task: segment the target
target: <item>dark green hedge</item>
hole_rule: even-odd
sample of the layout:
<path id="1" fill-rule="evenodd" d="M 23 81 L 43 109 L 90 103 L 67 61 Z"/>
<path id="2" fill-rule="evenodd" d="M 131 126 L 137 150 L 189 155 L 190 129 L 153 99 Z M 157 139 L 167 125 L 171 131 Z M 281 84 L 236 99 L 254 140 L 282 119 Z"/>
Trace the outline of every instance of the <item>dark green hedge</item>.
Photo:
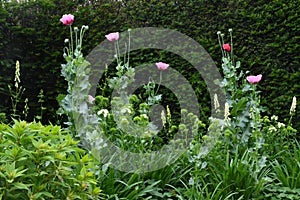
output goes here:
<path id="1" fill-rule="evenodd" d="M 217 0 L 187 0 L 183 1 L 163 0 L 129 0 L 120 2 L 107 0 L 97 1 L 69 1 L 47 0 L 37 0 L 28 3 L 18 4 L 5 4 L 1 9 L 0 20 L 1 24 L 0 43 L 0 51 L 1 99 L 4 99 L 1 109 L 7 113 L 10 104 L 6 85 L 12 83 L 14 71 L 14 63 L 17 59 L 21 61 L 23 85 L 28 89 L 24 96 L 30 97 L 31 118 L 38 109 L 37 100 L 38 91 L 44 88 L 48 112 L 47 119 L 53 121 L 57 107 L 56 98 L 57 94 L 64 93 L 65 83 L 60 76 L 60 65 L 63 61 L 62 56 L 63 42 L 68 33 L 68 29 L 60 24 L 59 20 L 63 13 L 71 13 L 75 15 L 75 26 L 89 25 L 90 29 L 85 40 L 85 49 L 86 54 L 104 39 L 105 34 L 115 31 L 123 31 L 129 28 L 145 27 L 150 26 L 174 29 L 191 37 L 199 42 L 219 65 L 221 56 L 218 45 L 216 31 L 227 33 L 228 28 L 232 28 L 234 32 L 235 55 L 241 61 L 243 70 L 248 71 L 252 74 L 263 74 L 263 81 L 259 84 L 263 100 L 263 104 L 269 108 L 268 114 L 276 114 L 287 121 L 292 97 L 297 96 L 300 100 L 300 67 L 299 53 L 300 49 L 300 22 L 298 1 L 291 0 L 287 1 L 277 0 L 271 2 L 266 0 L 259 0 L 254 2 L 249 0 L 233 1 Z M 197 95 L 204 96 L 204 102 L 200 102 L 203 106 L 203 112 L 209 115 L 209 99 L 206 91 L 202 90 L 204 82 L 198 81 L 202 78 L 187 70 L 187 64 L 182 64 L 182 73 L 186 73 L 193 85 L 198 91 Z M 154 63 L 157 59 L 156 52 L 143 57 L 134 59 L 136 65 L 145 61 Z M 299 117 L 292 122 L 300 129 Z M 167 58 L 162 53 L 159 58 Z M 169 62 L 176 63 L 170 58 Z M 299 105 L 297 109 L 299 114 Z"/>
<path id="2" fill-rule="evenodd" d="M 75 17 L 75 21 L 74 26 L 88 25 L 90 29 L 87 34 L 85 40 L 85 54 L 95 47 L 96 43 L 104 39 L 104 35 L 118 27 L 116 24 L 118 12 L 117 11 L 118 7 L 106 1 L 90 1 L 90 5 L 80 4 L 76 1 L 42 0 L 30 1 L 27 3 L 6 3 L 2 5 L 1 20 L 5 22 L 1 26 L 0 38 L 4 38 L 0 44 L 1 65 L 0 69 L 1 81 L 1 97 L 4 101 L 1 102 L 0 111 L 10 113 L 11 105 L 7 85 L 13 85 L 15 65 L 16 60 L 19 60 L 21 65 L 21 85 L 26 88 L 23 98 L 29 97 L 30 116 L 28 120 L 32 120 L 34 116 L 39 112 L 40 106 L 37 102 L 40 89 L 43 89 L 45 97 L 45 105 L 47 108 L 44 118 L 45 122 L 58 120 L 55 113 L 58 108 L 58 104 L 56 98 L 58 94 L 65 93 L 66 87 L 66 83 L 60 75 L 61 63 L 64 63 L 63 55 L 64 39 L 69 37 L 69 28 L 64 26 L 59 20 L 63 14 L 72 13 Z M 23 110 L 23 105 L 20 104 L 19 110 Z"/>

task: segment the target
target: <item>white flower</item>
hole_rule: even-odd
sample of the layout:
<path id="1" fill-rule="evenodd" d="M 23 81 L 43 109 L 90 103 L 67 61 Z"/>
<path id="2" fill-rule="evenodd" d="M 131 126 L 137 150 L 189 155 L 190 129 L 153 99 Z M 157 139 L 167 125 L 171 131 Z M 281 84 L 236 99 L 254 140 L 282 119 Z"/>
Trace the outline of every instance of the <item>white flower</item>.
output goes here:
<path id="1" fill-rule="evenodd" d="M 99 115 L 104 114 L 102 115 L 106 118 L 109 113 L 110 112 L 106 109 L 102 109 L 96 113 Z"/>
<path id="2" fill-rule="evenodd" d="M 218 99 L 218 98 L 217 94 L 214 94 L 214 107 L 216 111 L 217 111 L 220 106 Z"/>
<path id="3" fill-rule="evenodd" d="M 284 124 L 280 122 L 278 122 L 278 128 L 285 127 L 285 124 Z"/>
<path id="4" fill-rule="evenodd" d="M 229 105 L 226 101 L 224 111 L 224 117 L 226 121 L 229 117 L 230 113 L 229 109 Z"/>
<path id="5" fill-rule="evenodd" d="M 191 177 L 189 180 L 189 185 L 194 185 L 194 179 Z"/>
<path id="6" fill-rule="evenodd" d="M 162 125 L 164 126 L 166 123 L 166 116 L 164 110 L 162 110 L 161 115 Z"/>
<path id="7" fill-rule="evenodd" d="M 147 115 L 146 114 L 142 114 L 141 117 L 145 119 L 149 119 Z"/>
<path id="8" fill-rule="evenodd" d="M 278 116 L 272 115 L 271 118 L 271 120 L 273 120 L 277 121 L 278 120 Z"/>
<path id="9" fill-rule="evenodd" d="M 272 126 L 267 130 L 270 132 L 276 132 L 278 130 L 273 126 Z"/>
<path id="10" fill-rule="evenodd" d="M 130 109 L 125 107 L 125 109 L 124 107 L 121 111 L 122 114 L 125 114 L 126 112 L 130 114 L 131 112 L 131 110 Z"/>

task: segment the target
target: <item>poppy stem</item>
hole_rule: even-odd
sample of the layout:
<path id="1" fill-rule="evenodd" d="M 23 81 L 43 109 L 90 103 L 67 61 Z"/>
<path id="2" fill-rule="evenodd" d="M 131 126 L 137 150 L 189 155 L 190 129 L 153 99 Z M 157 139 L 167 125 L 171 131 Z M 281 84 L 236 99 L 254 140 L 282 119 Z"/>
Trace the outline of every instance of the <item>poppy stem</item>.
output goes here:
<path id="1" fill-rule="evenodd" d="M 73 48 L 73 34 L 72 27 L 73 26 L 69 25 L 70 29 L 70 41 L 71 39 L 70 46 L 70 53 L 72 56 L 73 59 L 73 51 L 74 53 Z"/>
<path id="2" fill-rule="evenodd" d="M 230 51 L 231 55 L 232 64 L 235 66 L 234 59 L 233 46 L 233 38 L 232 31 L 232 30 L 228 32 L 230 32 L 231 44 L 231 53 Z"/>
<path id="3" fill-rule="evenodd" d="M 161 84 L 162 76 L 162 71 L 160 71 L 160 81 L 157 89 L 155 93 L 153 94 L 156 95 L 159 90 Z"/>

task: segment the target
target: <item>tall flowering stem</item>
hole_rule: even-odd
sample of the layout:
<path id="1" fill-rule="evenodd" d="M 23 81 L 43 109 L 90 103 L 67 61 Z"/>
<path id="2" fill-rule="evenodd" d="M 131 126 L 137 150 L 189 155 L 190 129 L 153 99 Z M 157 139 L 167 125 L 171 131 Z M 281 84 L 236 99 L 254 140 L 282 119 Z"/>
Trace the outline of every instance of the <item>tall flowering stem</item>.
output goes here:
<path id="1" fill-rule="evenodd" d="M 69 27 L 70 31 L 70 40 L 71 40 L 69 48 L 70 54 L 71 55 L 73 56 L 74 52 L 73 41 L 73 32 L 71 24 Z M 77 43 L 77 40 L 76 41 Z"/>
<path id="2" fill-rule="evenodd" d="M 234 48 L 233 42 L 233 38 L 232 31 L 233 33 L 232 29 L 229 29 L 228 31 L 230 34 L 231 44 L 231 48 L 230 52 L 232 61 L 232 63 L 236 63 L 234 61 L 234 55 L 233 48 L 234 50 L 233 46 Z"/>
<path id="3" fill-rule="evenodd" d="M 250 118 L 251 118 L 253 123 L 252 124 L 253 131 L 258 134 L 259 132 L 260 134 L 260 127 L 261 129 L 260 120 L 261 117 L 260 112 L 260 99 L 257 91 L 256 90 L 256 84 L 252 84 L 252 92 L 250 96 Z"/>
<path id="4" fill-rule="evenodd" d="M 296 110 L 296 106 L 297 102 L 295 95 L 292 100 L 292 102 L 289 114 L 290 114 L 290 116 L 289 123 L 287 124 L 292 125 L 292 118 L 295 114 Z"/>
<path id="5" fill-rule="evenodd" d="M 242 70 L 239 70 L 240 66 L 240 61 L 235 62 L 234 58 L 233 47 L 233 33 L 232 29 L 229 29 L 230 43 L 224 43 L 224 35 L 220 32 L 217 33 L 220 47 L 222 52 L 222 66 L 224 77 L 223 81 L 221 82 L 221 86 L 226 92 L 226 100 L 231 111 L 230 115 L 231 117 L 230 125 L 237 134 L 237 139 L 239 139 L 243 142 L 246 143 L 253 133 L 258 134 L 260 131 L 260 118 L 261 120 L 260 112 L 262 108 L 260 105 L 260 101 L 258 93 L 256 90 L 256 84 L 262 79 L 262 75 L 252 76 L 247 76 L 245 79 L 245 75 Z"/>
<path id="6" fill-rule="evenodd" d="M 224 34 L 223 34 L 219 31 L 217 32 L 219 44 L 221 49 L 222 55 L 222 66 L 224 78 L 221 84 L 221 86 L 225 89 L 226 93 L 227 100 L 228 100 L 231 107 L 233 101 L 236 99 L 236 95 L 238 87 L 238 83 L 243 74 L 242 73 L 238 74 L 237 75 L 237 71 L 240 67 L 240 62 L 235 63 L 234 59 L 233 48 L 233 44 L 232 29 L 229 29 L 231 43 L 225 43 L 224 40 Z"/>
<path id="7" fill-rule="evenodd" d="M 17 115 L 17 110 L 18 104 L 21 100 L 23 94 L 25 90 L 20 84 L 21 83 L 20 76 L 20 65 L 19 61 L 16 61 L 15 70 L 15 75 L 14 82 L 15 90 L 12 89 L 10 85 L 8 85 L 9 91 L 11 96 L 12 108 L 13 112 L 12 116 L 15 117 L 19 117 L 18 113 Z"/>
<path id="8" fill-rule="evenodd" d="M 89 74 L 87 69 L 86 69 L 89 64 L 84 57 L 82 53 L 82 42 L 84 34 L 88 29 L 88 26 L 83 25 L 80 30 L 76 27 L 72 28 L 71 24 L 72 25 L 74 21 L 74 16 L 70 14 L 68 15 L 63 15 L 60 21 L 65 25 L 69 26 L 70 32 L 70 39 L 65 39 L 65 43 L 67 43 L 69 47 L 65 47 L 63 56 L 67 64 L 62 64 L 61 74 L 65 79 L 68 83 L 67 93 L 60 101 L 60 109 L 58 110 L 58 114 L 66 114 L 68 117 L 68 122 L 66 122 L 71 132 L 75 134 L 76 132 L 74 121 L 74 115 L 73 117 L 75 107 L 74 104 L 74 97 L 76 97 L 76 100 L 80 100 L 84 99 L 88 100 L 88 96 L 84 94 L 90 87 L 88 79 Z M 82 93 L 78 93 L 78 88 L 75 92 L 74 88 L 75 82 L 76 79 L 87 80 L 81 86 L 80 90 L 86 91 Z M 73 31 L 75 35 L 75 42 L 73 36 Z M 75 49 L 73 48 L 75 44 Z"/>
<path id="9" fill-rule="evenodd" d="M 160 81 L 157 89 L 155 93 L 153 94 L 156 95 L 159 90 L 161 84 L 162 78 L 162 72 L 166 70 L 169 66 L 170 65 L 163 62 L 158 62 L 157 64 L 156 62 L 157 69 L 160 70 Z"/>

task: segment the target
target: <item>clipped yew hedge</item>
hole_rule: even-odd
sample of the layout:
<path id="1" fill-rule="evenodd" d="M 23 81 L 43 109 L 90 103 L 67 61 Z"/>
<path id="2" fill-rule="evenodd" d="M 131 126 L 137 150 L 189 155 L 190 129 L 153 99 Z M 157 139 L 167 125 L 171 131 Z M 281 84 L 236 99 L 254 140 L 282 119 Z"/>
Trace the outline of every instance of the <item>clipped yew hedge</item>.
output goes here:
<path id="1" fill-rule="evenodd" d="M 64 26 L 60 21 L 61 16 L 66 13 L 72 13 L 76 19 L 74 26 L 88 25 L 90 28 L 85 38 L 85 44 L 84 46 L 86 54 L 100 42 L 104 39 L 104 35 L 118 27 L 117 19 L 119 15 L 117 11 L 118 7 L 108 1 L 90 1 L 90 5 L 82 1 L 37 0 L 24 3 L 3 3 L 1 8 L 4 12 L 0 13 L 1 19 L 1 29 L 0 38 L 3 38 L 0 48 L 1 64 L 0 70 L 1 82 L 0 98 L 4 100 L 1 103 L 0 112 L 10 113 L 11 109 L 10 97 L 7 85 L 13 85 L 16 60 L 19 60 L 21 65 L 21 85 L 26 89 L 22 99 L 29 98 L 29 105 L 30 111 L 28 120 L 32 120 L 37 113 L 40 113 L 40 105 L 38 97 L 40 90 L 43 89 L 45 97 L 43 106 L 47 107 L 47 112 L 44 112 L 43 121 L 45 122 L 52 121 L 56 122 L 61 119 L 56 114 L 58 107 L 57 99 L 58 94 L 65 93 L 67 84 L 60 75 L 61 71 L 61 65 L 64 61 L 63 56 L 64 39 L 69 37 L 69 28 Z M 24 104 L 20 104 L 19 111 L 23 110 Z"/>
<path id="2" fill-rule="evenodd" d="M 71 13 L 75 15 L 75 26 L 88 25 L 90 28 L 85 38 L 84 50 L 87 54 L 103 40 L 105 34 L 115 31 L 123 31 L 129 28 L 148 27 L 148 26 L 174 29 L 191 37 L 199 42 L 208 52 L 220 67 L 221 54 L 218 45 L 216 32 L 221 31 L 226 34 L 228 29 L 232 28 L 234 32 L 234 46 L 236 58 L 241 61 L 243 70 L 248 71 L 252 74 L 263 74 L 263 80 L 259 85 L 262 95 L 263 104 L 269 108 L 268 113 L 279 115 L 283 119 L 288 120 L 290 107 L 293 95 L 300 99 L 300 56 L 300 28 L 299 7 L 297 1 L 291 0 L 287 1 L 279 0 L 272 1 L 260 0 L 254 2 L 249 0 L 234 1 L 216 0 L 209 1 L 201 0 L 172 1 L 168 0 L 134 0 L 114 1 L 110 0 L 92 1 L 75 1 L 37 0 L 22 4 L 10 3 L 2 4 L 0 15 L 1 28 L 0 37 L 0 64 L 1 88 L 0 93 L 2 101 L 0 112 L 9 112 L 10 105 L 7 84 L 13 84 L 14 64 L 16 60 L 20 60 L 22 71 L 22 83 L 26 89 L 24 96 L 29 97 L 31 118 L 39 109 L 37 96 L 40 89 L 43 89 L 46 96 L 45 105 L 49 111 L 44 120 L 54 121 L 58 120 L 55 114 L 57 107 L 56 96 L 60 93 L 65 93 L 66 84 L 60 76 L 60 65 L 63 61 L 62 54 L 63 42 L 69 31 L 59 21 L 62 14 Z M 144 57 L 140 52 L 133 53 L 133 66 L 145 62 L 155 62 L 158 58 L 163 58 L 177 66 L 187 76 L 203 100 L 210 102 L 206 90 L 200 76 L 195 74 L 188 70 L 189 66 L 183 61 L 171 58 L 163 52 L 158 53 L 149 51 Z M 202 101 L 203 113 L 209 117 L 210 104 Z M 299 117 L 293 119 L 296 128 L 300 128 Z M 299 114 L 299 105 L 297 109 Z"/>

